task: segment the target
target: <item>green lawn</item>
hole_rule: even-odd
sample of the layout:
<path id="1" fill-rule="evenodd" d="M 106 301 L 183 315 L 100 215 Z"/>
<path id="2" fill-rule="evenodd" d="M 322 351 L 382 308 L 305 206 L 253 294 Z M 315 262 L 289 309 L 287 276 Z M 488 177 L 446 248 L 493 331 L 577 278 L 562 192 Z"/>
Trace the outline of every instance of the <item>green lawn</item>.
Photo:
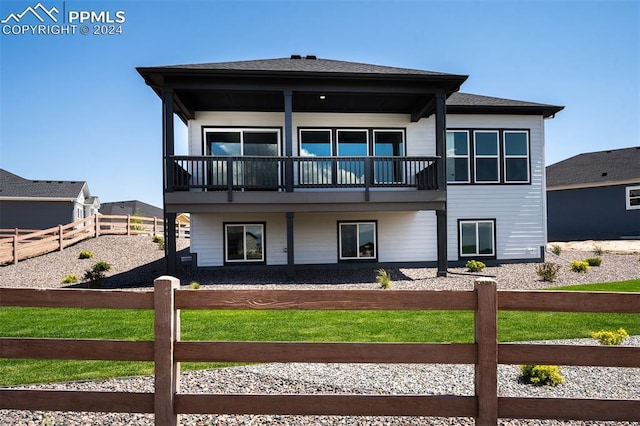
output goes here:
<path id="1" fill-rule="evenodd" d="M 449 311 L 290 311 L 207 311 L 183 310 L 181 317 L 182 340 L 310 341 L 391 342 L 473 342 L 473 313 Z M 153 312 L 145 310 L 66 309 L 62 308 L 0 308 L 0 337 L 38 337 L 153 340 Z M 500 312 L 498 318 L 499 340 L 503 342 L 588 337 L 593 330 L 625 328 L 630 335 L 640 335 L 640 314 L 551 313 L 547 312 Z M 103 378 L 147 374 L 153 374 L 153 364 L 146 362 L 54 361 L 0 359 L 0 385 Z M 626 291 L 640 291 L 640 279 L 618 283 L 598 284 L 594 287 L 572 286 L 563 290 Z M 217 367 L 222 364 L 185 364 L 184 369 Z"/>

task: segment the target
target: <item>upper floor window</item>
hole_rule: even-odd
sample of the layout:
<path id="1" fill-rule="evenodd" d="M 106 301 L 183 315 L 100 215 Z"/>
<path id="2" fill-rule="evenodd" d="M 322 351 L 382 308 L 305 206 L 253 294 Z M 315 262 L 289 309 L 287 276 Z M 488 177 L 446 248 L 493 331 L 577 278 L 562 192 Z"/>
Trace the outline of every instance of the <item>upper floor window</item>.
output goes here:
<path id="1" fill-rule="evenodd" d="M 448 131 L 446 135 L 447 175 L 447 182 L 469 182 L 469 131 Z"/>
<path id="2" fill-rule="evenodd" d="M 205 151 L 205 155 L 222 156 L 278 156 L 280 151 L 279 147 L 280 133 L 279 129 L 256 129 L 214 128 L 204 128 Z"/>
<path id="3" fill-rule="evenodd" d="M 528 132 L 524 131 L 504 131 L 503 141 L 504 159 L 504 166 L 505 174 L 504 178 L 505 182 L 529 182 L 529 153 Z"/>
<path id="4" fill-rule="evenodd" d="M 525 130 L 485 130 L 466 129 L 462 130 L 449 130 L 446 137 L 447 183 L 477 183 L 484 184 L 507 183 L 530 183 L 530 159 L 529 132 Z"/>
<path id="5" fill-rule="evenodd" d="M 640 209 L 640 186 L 631 186 L 626 188 L 626 209 L 629 210 Z"/>
<path id="6" fill-rule="evenodd" d="M 474 138 L 475 172 L 475 181 L 479 183 L 499 183 L 499 152 L 498 131 L 474 131 Z"/>

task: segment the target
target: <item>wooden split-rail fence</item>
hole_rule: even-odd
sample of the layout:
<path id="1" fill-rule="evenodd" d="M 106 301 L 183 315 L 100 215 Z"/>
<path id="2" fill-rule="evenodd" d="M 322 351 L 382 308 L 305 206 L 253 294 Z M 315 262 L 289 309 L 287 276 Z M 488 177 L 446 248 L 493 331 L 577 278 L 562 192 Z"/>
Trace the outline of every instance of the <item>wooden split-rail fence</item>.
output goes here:
<path id="1" fill-rule="evenodd" d="M 17 263 L 18 261 L 63 249 L 86 239 L 107 235 L 164 235 L 164 220 L 153 217 L 142 217 L 127 215 L 93 215 L 71 223 L 41 230 L 0 229 L 0 264 Z M 189 225 L 181 222 L 176 222 L 175 228 L 177 238 L 189 238 Z"/>
<path id="2" fill-rule="evenodd" d="M 153 291 L 108 291 L 69 289 L 47 290 L 0 288 L 0 306 L 73 307 L 127 309 L 155 309 L 154 341 L 110 341 L 70 339 L 0 338 L 0 358 L 64 359 L 134 361 L 153 361 L 155 365 L 155 393 L 136 393 L 0 389 L 0 409 L 154 413 L 156 425 L 177 425 L 181 414 L 227 414 L 474 417 L 478 425 L 495 425 L 499 418 L 640 421 L 640 400 L 498 397 L 497 378 L 499 364 L 546 364 L 640 368 L 640 348 L 619 346 L 587 346 L 505 343 L 497 344 L 497 312 L 501 310 L 524 311 L 596 312 L 640 313 L 640 293 L 599 293 L 548 291 L 497 291 L 495 281 L 482 278 L 477 280 L 473 291 L 297 290 L 180 290 L 177 278 L 164 276 L 155 280 Z M 332 343 L 209 341 L 180 341 L 180 309 L 299 309 L 322 310 L 470 310 L 475 312 L 475 342 L 467 344 L 402 343 Z M 426 395 L 272 394 L 187 394 L 180 391 L 180 362 L 430 363 L 471 364 L 475 365 L 475 396 Z"/>

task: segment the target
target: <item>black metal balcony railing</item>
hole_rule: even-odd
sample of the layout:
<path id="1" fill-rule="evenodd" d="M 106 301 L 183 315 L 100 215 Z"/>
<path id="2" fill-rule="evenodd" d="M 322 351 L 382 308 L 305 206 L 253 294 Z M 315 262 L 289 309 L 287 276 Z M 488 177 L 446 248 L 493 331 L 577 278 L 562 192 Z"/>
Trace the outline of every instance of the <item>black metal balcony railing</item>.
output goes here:
<path id="1" fill-rule="evenodd" d="M 296 188 L 373 188 L 387 187 L 392 188 L 415 188 L 421 190 L 434 190 L 438 189 L 436 172 L 438 157 L 270 157 L 236 156 L 173 156 L 173 169 L 167 185 L 167 190 L 180 191 L 199 189 L 210 191 L 234 191 L 238 190 L 275 191 L 292 191 Z"/>

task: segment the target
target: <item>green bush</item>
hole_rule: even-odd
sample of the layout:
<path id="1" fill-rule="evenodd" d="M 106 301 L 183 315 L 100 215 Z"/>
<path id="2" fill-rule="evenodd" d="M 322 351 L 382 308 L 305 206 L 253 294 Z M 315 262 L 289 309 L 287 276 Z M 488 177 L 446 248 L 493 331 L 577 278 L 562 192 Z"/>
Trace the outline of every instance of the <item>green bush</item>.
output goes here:
<path id="1" fill-rule="evenodd" d="M 483 270 L 486 266 L 483 262 L 474 260 L 469 260 L 466 264 L 466 268 L 471 272 L 479 272 Z"/>
<path id="2" fill-rule="evenodd" d="M 92 251 L 84 250 L 82 251 L 81 251 L 79 255 L 79 259 L 89 259 L 93 257 L 94 255 L 94 253 Z"/>
<path id="3" fill-rule="evenodd" d="M 192 281 L 189 286 L 190 286 L 191 289 L 200 289 L 201 285 L 196 281 Z"/>
<path id="4" fill-rule="evenodd" d="M 608 331 L 602 330 L 597 332 L 593 332 L 591 335 L 593 338 L 599 340 L 600 344 L 605 345 L 620 345 L 628 335 L 625 329 L 621 328 L 616 331 Z"/>
<path id="5" fill-rule="evenodd" d="M 158 244 L 159 249 L 163 250 L 165 246 L 165 242 L 163 237 L 161 236 L 155 235 L 152 237 L 152 241 Z"/>
<path id="6" fill-rule="evenodd" d="M 589 263 L 586 261 L 573 261 L 570 263 L 570 267 L 571 271 L 579 273 L 586 273 L 589 268 Z"/>
<path id="7" fill-rule="evenodd" d="M 561 268 L 561 266 L 555 263 L 551 262 L 544 262 L 537 267 L 536 271 L 537 275 L 541 277 L 543 281 L 554 281 L 557 279 L 558 273 Z"/>
<path id="8" fill-rule="evenodd" d="M 376 282 L 380 285 L 381 288 L 386 289 L 391 288 L 392 281 L 391 278 L 390 274 L 386 270 L 381 268 L 377 270 Z"/>
<path id="9" fill-rule="evenodd" d="M 66 284 L 70 284 L 77 283 L 78 281 L 78 277 L 74 274 L 70 274 L 61 280 L 61 283 Z"/>
<path id="10" fill-rule="evenodd" d="M 556 255 L 559 256 L 561 254 L 562 250 L 562 248 L 561 247 L 557 245 L 553 245 L 552 247 L 551 245 L 551 252 Z"/>
<path id="11" fill-rule="evenodd" d="M 556 386 L 565 382 L 564 378 L 560 373 L 559 367 L 552 365 L 520 365 L 521 371 L 520 379 L 523 383 L 530 384 L 537 386 Z"/>
<path id="12" fill-rule="evenodd" d="M 595 256 L 602 256 L 604 253 L 605 252 L 600 246 L 596 245 L 595 245 L 592 251 Z"/>
<path id="13" fill-rule="evenodd" d="M 602 258 L 598 257 L 592 257 L 594 258 L 589 258 L 585 259 L 589 266 L 593 267 L 593 266 L 597 267 L 601 265 L 602 261 Z"/>
<path id="14" fill-rule="evenodd" d="M 95 288 L 101 288 L 102 281 L 105 277 L 105 272 L 109 271 L 112 265 L 108 263 L 103 261 L 98 261 L 92 268 L 85 271 L 84 280 L 89 281 L 90 287 Z"/>

